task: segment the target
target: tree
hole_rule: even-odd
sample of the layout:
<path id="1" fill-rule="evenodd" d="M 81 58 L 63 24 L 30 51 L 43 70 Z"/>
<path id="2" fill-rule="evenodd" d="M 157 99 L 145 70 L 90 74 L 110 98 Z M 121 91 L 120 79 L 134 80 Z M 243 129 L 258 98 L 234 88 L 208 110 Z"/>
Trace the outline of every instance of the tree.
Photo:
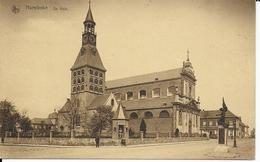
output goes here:
<path id="1" fill-rule="evenodd" d="M 112 119 L 114 114 L 111 106 L 99 106 L 95 111 L 89 122 L 88 127 L 90 131 L 91 136 L 98 136 L 100 137 L 102 133 L 102 130 L 107 130 L 105 129 L 111 130 L 112 124 Z"/>
<path id="2" fill-rule="evenodd" d="M 140 131 L 142 131 L 145 137 L 146 131 L 146 124 L 143 118 L 140 125 Z"/>
<path id="3" fill-rule="evenodd" d="M 79 114 L 80 101 L 79 100 L 77 97 L 77 95 L 75 95 L 72 99 L 68 99 L 67 103 L 66 103 L 68 107 L 68 109 L 66 113 L 63 113 L 64 120 L 68 123 L 68 129 L 70 130 L 71 136 L 72 138 L 74 135 L 74 131 L 76 123 L 77 118 Z M 62 126 L 59 128 L 63 131 L 64 130 L 64 126 Z"/>
<path id="4" fill-rule="evenodd" d="M 10 132 L 17 132 L 16 128 L 16 124 L 19 124 L 22 131 L 26 132 L 32 129 L 31 122 L 28 116 L 26 111 L 22 112 L 24 113 L 20 113 L 15 109 L 15 105 L 11 102 L 6 100 L 0 102 L 0 120 L 1 130 L 0 130 L 2 137 L 2 141 L 4 141 L 5 132 L 7 131 Z"/>
<path id="5" fill-rule="evenodd" d="M 23 111 L 25 112 L 22 112 L 18 120 L 19 126 L 20 124 L 21 129 L 23 132 L 27 132 L 31 130 L 32 130 L 31 120 L 29 118 L 27 114 L 27 111 Z"/>
<path id="6" fill-rule="evenodd" d="M 9 101 L 5 100 L 0 102 L 0 123 L 1 127 L 2 143 L 4 140 L 4 135 L 6 131 L 9 131 L 16 132 L 16 124 L 19 118 L 19 113 L 15 110 L 15 106 Z"/>

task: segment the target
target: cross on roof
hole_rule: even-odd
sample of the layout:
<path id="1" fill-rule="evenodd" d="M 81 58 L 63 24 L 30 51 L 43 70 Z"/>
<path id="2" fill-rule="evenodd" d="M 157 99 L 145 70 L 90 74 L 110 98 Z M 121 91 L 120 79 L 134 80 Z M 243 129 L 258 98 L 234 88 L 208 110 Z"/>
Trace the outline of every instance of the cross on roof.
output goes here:
<path id="1" fill-rule="evenodd" d="M 187 49 L 187 61 L 189 61 L 189 49 Z"/>

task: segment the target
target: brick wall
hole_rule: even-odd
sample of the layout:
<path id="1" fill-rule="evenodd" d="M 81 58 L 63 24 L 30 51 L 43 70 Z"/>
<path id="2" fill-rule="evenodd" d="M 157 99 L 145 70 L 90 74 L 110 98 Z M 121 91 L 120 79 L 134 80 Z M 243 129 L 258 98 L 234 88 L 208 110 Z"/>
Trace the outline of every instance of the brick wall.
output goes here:
<path id="1" fill-rule="evenodd" d="M 146 133 L 157 133 L 155 132 L 166 133 L 171 132 L 172 124 L 172 118 L 153 118 L 151 119 L 144 119 L 144 120 L 146 124 Z M 129 128 L 135 133 L 139 133 L 140 131 L 140 127 L 141 119 L 134 119 L 129 121 Z"/>

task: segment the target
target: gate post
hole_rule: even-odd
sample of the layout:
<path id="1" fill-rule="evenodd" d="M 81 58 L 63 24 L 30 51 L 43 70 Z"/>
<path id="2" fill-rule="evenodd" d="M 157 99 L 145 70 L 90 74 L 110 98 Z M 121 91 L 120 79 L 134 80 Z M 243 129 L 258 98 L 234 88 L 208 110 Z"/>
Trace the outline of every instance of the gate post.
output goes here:
<path id="1" fill-rule="evenodd" d="M 171 138 L 171 132 L 168 132 L 168 137 Z"/>
<path id="2" fill-rule="evenodd" d="M 20 132 L 18 130 L 17 135 L 17 140 L 19 143 L 20 139 Z"/>
<path id="3" fill-rule="evenodd" d="M 32 131 L 32 140 L 34 140 L 34 135 L 35 137 L 34 131 Z"/>
<path id="4" fill-rule="evenodd" d="M 72 130 L 71 133 L 71 141 L 73 141 L 74 135 L 74 130 Z"/>
<path id="5" fill-rule="evenodd" d="M 5 140 L 8 136 L 8 131 L 5 131 Z"/>
<path id="6" fill-rule="evenodd" d="M 144 139 L 143 138 L 143 131 L 140 131 L 141 139 L 142 143 Z"/>
<path id="7" fill-rule="evenodd" d="M 52 142 L 53 132 L 51 129 L 50 134 L 50 140 L 49 138 L 50 144 Z"/>

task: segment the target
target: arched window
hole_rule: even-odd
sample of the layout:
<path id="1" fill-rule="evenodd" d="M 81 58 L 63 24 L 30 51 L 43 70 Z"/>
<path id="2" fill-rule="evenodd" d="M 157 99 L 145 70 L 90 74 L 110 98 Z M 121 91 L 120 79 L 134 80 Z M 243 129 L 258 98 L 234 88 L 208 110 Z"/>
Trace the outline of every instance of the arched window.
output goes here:
<path id="1" fill-rule="evenodd" d="M 103 77 L 103 74 L 101 73 L 100 72 L 99 77 Z"/>
<path id="2" fill-rule="evenodd" d="M 147 96 L 146 91 L 145 90 L 141 90 L 139 93 L 139 95 L 140 99 L 148 97 Z"/>
<path id="3" fill-rule="evenodd" d="M 175 91 L 175 87 L 173 86 L 169 87 L 168 86 L 167 92 L 167 96 L 171 96 L 174 95 Z"/>
<path id="4" fill-rule="evenodd" d="M 130 114 L 130 119 L 138 119 L 138 116 L 136 112 L 134 112 Z"/>
<path id="5" fill-rule="evenodd" d="M 146 113 L 145 111 L 144 118 L 148 119 L 153 118 L 153 116 L 152 112 L 148 111 Z"/>
<path id="6" fill-rule="evenodd" d="M 80 87 L 78 85 L 77 90 L 78 91 L 80 91 Z"/>
<path id="7" fill-rule="evenodd" d="M 162 118 L 169 118 L 169 112 L 165 110 L 164 110 L 160 112 L 159 117 Z"/>
<path id="8" fill-rule="evenodd" d="M 181 124 L 182 126 L 182 111 L 179 111 L 179 122 L 178 120 L 180 126 Z"/>
<path id="9" fill-rule="evenodd" d="M 84 90 L 84 85 L 81 85 L 81 90 Z"/>
<path id="10" fill-rule="evenodd" d="M 133 99 L 133 92 L 127 92 L 127 100 L 129 100 Z"/>
<path id="11" fill-rule="evenodd" d="M 76 79 L 74 79 L 73 82 L 73 84 L 76 84 Z"/>
<path id="12" fill-rule="evenodd" d="M 84 77 L 82 77 L 81 80 L 81 82 L 84 82 Z"/>
<path id="13" fill-rule="evenodd" d="M 111 106 L 114 106 L 115 102 L 114 99 L 111 99 Z"/>
<path id="14" fill-rule="evenodd" d="M 95 87 L 94 90 L 96 92 L 98 92 L 98 87 Z"/>
<path id="15" fill-rule="evenodd" d="M 93 78 L 91 78 L 90 77 L 89 82 L 93 83 Z"/>
<path id="16" fill-rule="evenodd" d="M 103 93 L 103 88 L 99 88 L 99 92 L 102 93 Z"/>
<path id="17" fill-rule="evenodd" d="M 154 97 L 160 97 L 160 88 L 155 88 L 154 90 L 153 88 L 152 95 Z"/>
<path id="18" fill-rule="evenodd" d="M 73 75 L 76 76 L 76 72 L 74 72 Z"/>
<path id="19" fill-rule="evenodd" d="M 93 70 L 91 68 L 89 71 L 92 76 L 93 74 Z"/>
<path id="20" fill-rule="evenodd" d="M 80 83 L 80 78 L 79 79 L 78 77 L 77 82 Z"/>
<path id="21" fill-rule="evenodd" d="M 98 79 L 95 79 L 94 83 L 97 84 L 98 84 Z"/>
<path id="22" fill-rule="evenodd" d="M 100 79 L 99 84 L 102 85 L 103 83 L 102 79 L 101 81 Z"/>
<path id="23" fill-rule="evenodd" d="M 88 88 L 92 91 L 94 90 L 94 89 L 92 85 Z"/>
<path id="24" fill-rule="evenodd" d="M 75 92 L 76 91 L 76 87 L 73 87 L 73 92 Z"/>
<path id="25" fill-rule="evenodd" d="M 77 74 L 80 75 L 81 74 L 80 71 L 77 71 Z"/>
<path id="26" fill-rule="evenodd" d="M 76 117 L 76 123 L 75 121 L 76 126 L 80 126 L 80 114 L 77 114 Z"/>
<path id="27" fill-rule="evenodd" d="M 95 71 L 95 76 L 98 76 L 98 71 Z"/>
<path id="28" fill-rule="evenodd" d="M 192 97 L 192 87 L 190 85 L 189 90 L 189 97 Z"/>
<path id="29" fill-rule="evenodd" d="M 84 69 L 82 69 L 81 72 L 83 75 L 85 73 Z"/>

